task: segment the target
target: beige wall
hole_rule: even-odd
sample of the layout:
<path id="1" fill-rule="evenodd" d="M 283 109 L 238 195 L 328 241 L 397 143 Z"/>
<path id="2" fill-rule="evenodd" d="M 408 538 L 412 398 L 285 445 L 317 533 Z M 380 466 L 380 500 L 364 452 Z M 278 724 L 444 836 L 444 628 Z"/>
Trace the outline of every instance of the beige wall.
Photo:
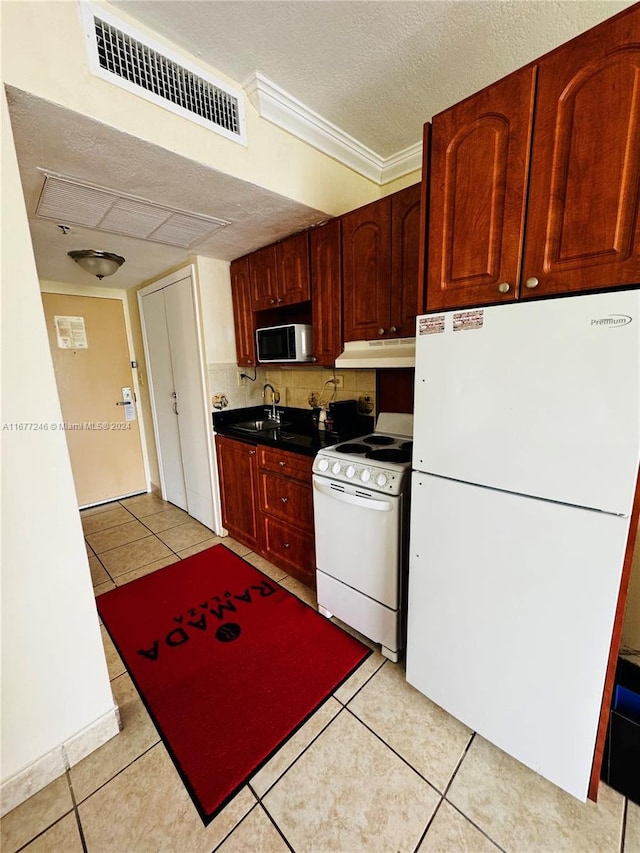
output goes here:
<path id="1" fill-rule="evenodd" d="M 640 651 L 640 528 L 637 535 L 633 557 L 630 583 L 626 607 L 622 639 L 623 647 Z"/>
<path id="2" fill-rule="evenodd" d="M 381 188 L 381 195 L 385 197 L 407 187 L 421 182 L 422 175 L 421 170 L 417 170 L 385 184 Z"/>
<path id="3" fill-rule="evenodd" d="M 29 779 L 32 793 L 55 776 L 60 747 L 107 715 L 113 714 L 113 702 L 64 432 L 48 429 L 6 430 L 0 432 L 2 443 L 2 767 L 3 795 L 19 773 L 37 763 L 44 774 Z M 4 93 L 2 99 L 2 424 L 56 424 L 62 421 L 36 271 Z M 59 774 L 65 770 L 59 758 Z"/>

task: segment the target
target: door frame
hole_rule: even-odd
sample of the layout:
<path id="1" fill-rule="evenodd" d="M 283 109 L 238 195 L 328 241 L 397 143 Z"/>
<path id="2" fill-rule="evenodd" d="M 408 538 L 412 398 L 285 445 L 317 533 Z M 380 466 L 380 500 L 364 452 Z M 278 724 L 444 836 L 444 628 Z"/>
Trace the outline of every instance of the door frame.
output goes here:
<path id="1" fill-rule="evenodd" d="M 220 535 L 226 532 L 222 522 L 221 503 L 213 434 L 213 427 L 209 402 L 208 378 L 202 315 L 202 307 L 198 277 L 195 264 L 188 264 L 138 290 L 137 295 L 143 344 L 148 373 L 152 372 L 151 367 L 142 301 L 143 297 L 177 283 L 190 275 L 191 280 L 191 292 L 195 315 L 197 348 L 199 357 L 198 371 L 201 390 L 202 414 L 206 437 L 207 458 L 206 462 L 211 483 L 213 511 L 214 533 Z M 153 427 L 156 447 L 162 497 L 166 500 L 166 491 L 161 448 L 159 438 L 153 382 L 149 381 L 148 385 L 151 407 Z"/>
<path id="2" fill-rule="evenodd" d="M 141 401 L 141 393 L 138 375 L 138 370 L 131 366 L 137 360 L 135 355 L 130 314 L 127 298 L 127 291 L 120 289 L 114 289 L 97 285 L 79 285 L 39 280 L 40 292 L 59 295 L 119 300 L 122 304 L 127 344 L 128 356 L 134 393 L 134 402 L 139 429 L 143 466 L 147 492 L 151 491 L 151 478 L 148 449 L 146 439 L 145 424 Z"/>

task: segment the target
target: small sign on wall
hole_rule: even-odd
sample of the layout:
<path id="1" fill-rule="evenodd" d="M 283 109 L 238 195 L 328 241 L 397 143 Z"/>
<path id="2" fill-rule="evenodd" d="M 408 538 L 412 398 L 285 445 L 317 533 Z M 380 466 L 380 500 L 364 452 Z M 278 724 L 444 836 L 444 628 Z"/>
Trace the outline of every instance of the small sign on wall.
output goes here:
<path id="1" fill-rule="evenodd" d="M 54 316 L 57 337 L 58 347 L 64 349 L 79 349 L 88 347 L 84 317 L 72 316 Z"/>

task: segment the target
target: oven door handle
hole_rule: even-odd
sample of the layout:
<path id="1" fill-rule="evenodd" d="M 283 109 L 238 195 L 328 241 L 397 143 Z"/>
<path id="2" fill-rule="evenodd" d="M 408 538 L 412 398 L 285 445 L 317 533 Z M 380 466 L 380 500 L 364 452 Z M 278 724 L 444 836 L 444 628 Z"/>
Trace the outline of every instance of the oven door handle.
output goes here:
<path id="1" fill-rule="evenodd" d="M 314 478 L 313 485 L 314 489 L 320 493 L 330 498 L 335 500 L 371 510 L 387 512 L 393 510 L 394 504 L 388 500 L 362 497 L 330 488 L 330 487 L 320 483 Z"/>

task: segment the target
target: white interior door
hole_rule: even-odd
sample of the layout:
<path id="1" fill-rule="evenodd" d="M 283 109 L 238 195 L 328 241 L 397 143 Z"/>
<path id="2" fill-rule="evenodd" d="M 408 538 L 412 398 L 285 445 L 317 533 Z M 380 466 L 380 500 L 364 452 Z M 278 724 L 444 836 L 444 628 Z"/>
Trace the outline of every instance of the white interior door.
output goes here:
<path id="1" fill-rule="evenodd" d="M 416 473 L 413 473 L 407 652 L 407 680 L 432 700 L 499 747 L 584 802 L 588 790 L 607 663 L 629 523 L 629 519 Z"/>
<path id="2" fill-rule="evenodd" d="M 215 469 L 212 430 L 198 313 L 192 274 L 181 272 L 157 282 L 141 293 L 139 297 L 145 337 L 158 455 L 164 497 L 182 508 L 212 530 L 222 530 L 219 500 L 214 490 Z"/>
<path id="3" fill-rule="evenodd" d="M 181 454 L 188 510 L 191 515 L 213 529 L 212 486 L 209 467 L 206 463 L 208 434 L 212 432 L 212 423 L 206 423 L 203 430 L 203 417 L 207 416 L 203 402 L 203 390 L 200 370 L 196 369 L 200 359 L 197 333 L 197 322 L 193 298 L 191 275 L 163 289 L 165 301 L 169 341 L 175 386 Z"/>
<path id="4" fill-rule="evenodd" d="M 145 333 L 149 376 L 156 432 L 158 459 L 162 481 L 163 496 L 167 500 L 187 511 L 187 499 L 182 459 L 182 455 L 177 414 L 176 388 L 174 380 L 164 295 L 163 289 L 147 294 L 141 298 L 142 316 Z"/>

